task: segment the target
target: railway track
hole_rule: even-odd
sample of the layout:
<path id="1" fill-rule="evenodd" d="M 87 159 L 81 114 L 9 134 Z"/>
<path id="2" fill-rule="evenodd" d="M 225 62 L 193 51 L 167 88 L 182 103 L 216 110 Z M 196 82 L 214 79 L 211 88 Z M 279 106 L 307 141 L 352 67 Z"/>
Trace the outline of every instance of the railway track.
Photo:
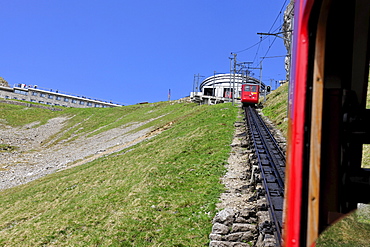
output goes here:
<path id="1" fill-rule="evenodd" d="M 277 243 L 280 247 L 282 236 L 281 237 L 282 226 L 284 191 L 285 169 L 285 156 L 278 144 L 263 120 L 259 115 L 254 108 L 249 106 L 244 108 L 245 112 L 245 118 L 250 134 L 250 139 L 253 143 L 258 162 L 258 169 L 260 172 L 257 180 L 262 183 L 265 190 L 265 194 L 268 204 L 268 209 L 271 221 L 265 224 L 270 234 L 274 234 Z"/>

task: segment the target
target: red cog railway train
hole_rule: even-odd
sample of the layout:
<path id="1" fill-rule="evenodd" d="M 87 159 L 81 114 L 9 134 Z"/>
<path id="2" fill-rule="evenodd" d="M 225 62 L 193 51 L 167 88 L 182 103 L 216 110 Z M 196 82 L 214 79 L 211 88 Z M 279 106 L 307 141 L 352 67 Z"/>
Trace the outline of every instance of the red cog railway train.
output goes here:
<path id="1" fill-rule="evenodd" d="M 259 99 L 260 87 L 258 84 L 242 84 L 241 91 L 241 101 L 244 107 L 245 106 L 250 105 L 254 105 L 258 104 Z"/>
<path id="2" fill-rule="evenodd" d="M 370 144 L 370 110 L 365 108 L 369 74 L 370 14 L 370 5 L 368 0 L 296 0 L 295 5 L 291 78 L 289 87 L 289 123 L 285 191 L 283 241 L 283 246 L 314 246 L 319 234 L 331 224 L 357 208 L 357 204 L 361 202 L 366 203 L 370 202 L 370 171 L 361 166 L 363 144 Z"/>

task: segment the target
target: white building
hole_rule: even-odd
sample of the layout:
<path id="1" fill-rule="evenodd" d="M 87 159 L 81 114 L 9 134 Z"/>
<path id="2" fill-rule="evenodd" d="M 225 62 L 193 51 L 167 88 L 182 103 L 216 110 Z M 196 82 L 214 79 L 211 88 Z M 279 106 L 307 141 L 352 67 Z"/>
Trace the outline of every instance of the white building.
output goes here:
<path id="1" fill-rule="evenodd" d="M 195 91 L 190 93 L 191 100 L 198 103 L 203 104 L 215 104 L 219 103 L 230 102 L 234 99 L 236 101 L 240 101 L 241 87 L 242 83 L 252 83 L 261 84 L 262 88 L 264 88 L 264 84 L 255 78 L 248 76 L 240 74 L 227 74 L 218 74 L 207 78 L 200 83 L 200 85 L 194 85 Z M 233 96 L 233 91 L 235 93 Z"/>
<path id="2" fill-rule="evenodd" d="M 28 86 L 24 84 L 16 84 L 13 88 L 6 85 L 0 85 L 0 97 L 6 100 L 11 99 L 43 104 L 50 106 L 76 107 L 77 108 L 102 107 L 113 107 L 122 106 L 121 104 L 97 99 L 88 98 L 83 96 L 79 96 L 63 92 L 56 90 L 46 89 L 42 89 L 36 86 Z"/>

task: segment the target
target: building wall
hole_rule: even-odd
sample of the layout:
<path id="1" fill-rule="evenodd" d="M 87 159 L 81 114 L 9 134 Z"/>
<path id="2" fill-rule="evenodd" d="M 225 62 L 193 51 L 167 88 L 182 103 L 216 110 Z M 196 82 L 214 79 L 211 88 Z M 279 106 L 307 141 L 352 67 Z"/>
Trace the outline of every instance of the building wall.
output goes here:
<path id="1" fill-rule="evenodd" d="M 214 104 L 234 101 L 239 100 L 241 93 L 241 87 L 243 83 L 251 83 L 260 84 L 262 89 L 264 89 L 265 85 L 257 79 L 252 77 L 239 74 L 218 74 L 213 76 L 212 76 L 205 79 L 201 82 L 200 87 L 201 92 L 191 92 L 190 97 L 192 101 L 197 103 L 204 104 Z M 231 95 L 234 90 L 235 92 L 234 96 Z M 194 85 L 193 88 L 197 88 L 199 87 Z"/>
<path id="2" fill-rule="evenodd" d="M 14 88 L 0 86 L 0 98 L 9 99 L 14 99 L 26 101 L 43 104 L 51 106 L 59 106 L 80 108 L 99 107 L 116 107 L 121 105 L 111 103 L 107 102 L 80 97 L 63 94 L 57 92 L 47 91 L 35 88 L 14 87 Z"/>

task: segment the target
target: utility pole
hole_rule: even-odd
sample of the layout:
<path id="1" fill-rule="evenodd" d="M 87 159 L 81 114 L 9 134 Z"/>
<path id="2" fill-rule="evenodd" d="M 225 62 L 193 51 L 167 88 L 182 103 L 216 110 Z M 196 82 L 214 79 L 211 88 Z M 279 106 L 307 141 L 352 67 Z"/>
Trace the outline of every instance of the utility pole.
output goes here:
<path id="1" fill-rule="evenodd" d="M 229 75 L 230 73 L 229 86 L 229 97 L 231 100 L 232 95 L 231 88 L 231 81 L 232 67 L 232 59 L 234 58 L 230 57 L 229 56 L 230 62 L 230 70 Z"/>
<path id="2" fill-rule="evenodd" d="M 273 81 L 276 81 L 274 79 L 270 78 L 270 84 L 269 82 L 270 88 L 271 91 L 273 87 Z"/>
<path id="3" fill-rule="evenodd" d="M 260 65 L 260 87 L 261 89 L 262 79 L 262 64 L 263 60 L 261 60 Z M 264 90 L 265 91 L 264 96 L 264 102 L 266 102 L 266 84 Z"/>
<path id="4" fill-rule="evenodd" d="M 195 93 L 195 87 L 196 79 L 195 81 L 196 77 L 196 74 L 194 74 L 193 83 L 193 90 L 191 91 Z"/>
<path id="5" fill-rule="evenodd" d="M 216 71 L 214 71 L 213 84 L 213 96 L 216 97 L 216 96 L 215 89 L 216 91 L 215 87 L 216 75 Z"/>
<path id="6" fill-rule="evenodd" d="M 198 92 L 199 90 L 199 79 L 205 76 L 201 76 L 198 72 L 198 74 L 194 74 L 193 87 L 193 92 Z"/>
<path id="7" fill-rule="evenodd" d="M 234 65 L 233 76 L 233 85 L 232 100 L 232 104 L 234 107 L 235 101 L 235 83 L 236 65 L 237 61 L 236 58 L 237 54 L 233 54 L 234 58 L 233 57 L 234 61 Z"/>
<path id="8" fill-rule="evenodd" d="M 256 69 L 249 66 L 254 62 L 241 62 L 243 63 L 238 63 L 237 66 L 241 67 L 237 70 L 238 74 L 241 70 L 242 78 L 242 83 L 244 83 L 244 78 L 247 78 L 249 78 L 250 69 Z M 244 72 L 245 70 L 245 75 L 246 73 L 245 77 L 244 76 Z M 248 80 L 245 81 L 248 82 Z"/>
<path id="9" fill-rule="evenodd" d="M 278 35 L 281 34 L 286 33 L 284 32 L 278 32 L 276 33 L 257 33 L 257 35 L 262 35 L 260 36 L 265 35 L 267 35 L 279 37 L 279 38 L 284 39 L 284 37 Z"/>

